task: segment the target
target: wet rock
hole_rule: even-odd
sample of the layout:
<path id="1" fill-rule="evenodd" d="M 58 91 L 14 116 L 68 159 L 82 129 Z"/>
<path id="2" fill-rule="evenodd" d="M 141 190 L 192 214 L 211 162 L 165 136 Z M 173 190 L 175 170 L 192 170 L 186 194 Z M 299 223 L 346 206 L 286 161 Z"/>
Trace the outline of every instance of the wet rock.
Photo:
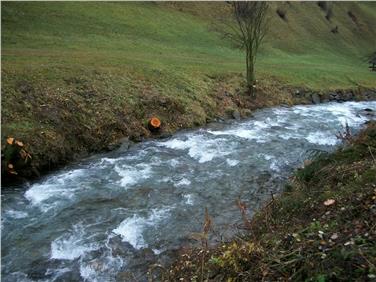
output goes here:
<path id="1" fill-rule="evenodd" d="M 364 92 L 363 91 L 363 95 L 365 99 L 370 100 L 375 100 L 376 98 L 376 90 L 368 90 Z"/>
<path id="2" fill-rule="evenodd" d="M 375 112 L 371 109 L 367 108 L 364 109 L 359 111 L 358 114 L 358 115 L 367 116 L 368 118 L 372 118 L 376 117 L 376 116 Z"/>
<path id="3" fill-rule="evenodd" d="M 329 100 L 332 101 L 339 101 L 340 99 L 340 95 L 338 93 L 334 92 L 333 92 L 329 94 Z"/>
<path id="4" fill-rule="evenodd" d="M 352 92 L 346 92 L 348 93 L 344 93 L 342 96 L 342 99 L 346 101 L 350 101 L 353 100 L 354 96 Z"/>
<path id="5" fill-rule="evenodd" d="M 133 143 L 128 137 L 124 137 L 126 138 L 123 138 L 119 140 L 120 146 L 119 150 L 120 149 L 122 151 L 127 151 L 133 144 Z"/>
<path id="6" fill-rule="evenodd" d="M 57 276 L 57 277 L 55 276 L 52 281 L 60 282 L 67 281 L 82 281 L 82 277 L 81 277 L 79 268 L 74 266 L 72 270 L 64 272 Z"/>
<path id="7" fill-rule="evenodd" d="M 320 101 L 320 97 L 317 93 L 313 93 L 312 95 L 311 93 L 311 99 L 314 104 L 318 104 L 322 101 Z"/>
<path id="8" fill-rule="evenodd" d="M 242 116 L 248 117 L 252 117 L 253 115 L 252 116 L 252 111 L 249 109 L 243 109 L 242 114 L 244 115 Z"/>
<path id="9" fill-rule="evenodd" d="M 158 258 L 150 248 L 143 248 L 145 249 L 137 250 L 137 251 L 135 255 L 130 259 L 127 265 L 127 269 L 131 270 L 129 271 L 131 272 L 124 272 L 121 276 L 125 276 L 129 275 L 126 273 L 128 273 L 139 279 L 136 281 L 147 281 L 146 276 L 147 271 L 149 270 L 149 266 L 156 263 Z"/>
<path id="10" fill-rule="evenodd" d="M 50 278 L 52 277 L 52 273 L 48 273 L 47 270 L 49 265 L 50 266 L 52 265 L 49 262 L 42 258 L 41 258 L 33 261 L 30 266 L 31 266 L 29 270 L 26 272 L 28 277 L 34 280 L 36 280 Z M 56 265 L 51 266 L 53 267 L 56 267 Z"/>
<path id="11" fill-rule="evenodd" d="M 232 113 L 232 117 L 237 120 L 240 120 L 241 118 L 240 112 L 238 110 L 234 110 Z"/>
<path id="12" fill-rule="evenodd" d="M 129 137 L 131 141 L 135 143 L 139 143 L 143 141 L 143 137 L 140 135 L 132 135 Z"/>
<path id="13" fill-rule="evenodd" d="M 170 137 L 174 135 L 168 132 L 164 132 L 162 133 L 157 136 L 154 137 L 157 139 L 165 139 Z"/>
<path id="14" fill-rule="evenodd" d="M 116 256 L 127 257 L 135 254 L 137 250 L 133 247 L 130 243 L 122 241 L 121 237 L 119 234 L 118 236 L 112 237 L 109 241 L 109 246 L 111 247 L 113 256 Z"/>
<path id="15" fill-rule="evenodd" d="M 120 149 L 122 151 L 126 151 L 129 149 L 133 142 L 127 137 L 126 137 L 118 140 L 107 145 L 106 150 L 108 151 L 112 151 L 116 149 Z"/>
<path id="16" fill-rule="evenodd" d="M 116 276 L 116 281 L 120 282 L 121 281 L 136 281 L 135 277 L 133 273 L 129 271 L 125 271 L 123 272 L 119 272 Z"/>

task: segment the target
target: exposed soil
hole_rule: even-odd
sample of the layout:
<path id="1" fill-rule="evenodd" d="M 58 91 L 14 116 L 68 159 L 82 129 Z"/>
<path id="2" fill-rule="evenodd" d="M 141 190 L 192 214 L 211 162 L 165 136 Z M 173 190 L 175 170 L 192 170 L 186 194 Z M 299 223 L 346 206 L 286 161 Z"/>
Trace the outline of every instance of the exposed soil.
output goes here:
<path id="1" fill-rule="evenodd" d="M 316 102 L 319 96 L 319 102 L 376 99 L 376 90 L 363 89 L 341 90 L 324 93 L 313 93 L 307 89 L 294 89 L 275 83 L 261 81 L 257 87 L 254 95 L 245 94 L 240 78 L 236 76 L 222 78 L 211 78 L 211 89 L 207 101 L 192 101 L 198 106 L 192 107 L 193 111 L 188 111 L 182 100 L 162 95 L 150 87 L 143 87 L 144 95 L 132 105 L 125 101 L 118 103 L 103 95 L 95 86 L 84 80 L 71 78 L 65 80 L 66 93 L 62 94 L 55 89 L 50 89 L 45 85 L 35 85 L 25 80 L 17 80 L 12 87 L 8 85 L 2 99 L 3 105 L 6 109 L 2 115 L 2 149 L 4 149 L 5 139 L 10 136 L 22 141 L 26 149 L 32 156 L 31 166 L 16 169 L 18 175 L 8 174 L 7 169 L 7 163 L 2 154 L 2 178 L 3 184 L 13 181 L 21 181 L 37 177 L 68 163 L 82 158 L 91 154 L 115 149 L 125 141 L 138 142 L 150 138 L 163 138 L 180 129 L 201 126 L 216 119 L 243 118 L 251 116 L 253 111 L 260 108 L 284 105 L 304 104 Z M 162 123 L 161 130 L 157 133 L 152 133 L 148 130 L 147 123 L 152 116 L 158 117 Z M 18 128 L 7 126 L 12 120 L 20 120 Z M 6 99 L 18 102 L 10 105 Z"/>

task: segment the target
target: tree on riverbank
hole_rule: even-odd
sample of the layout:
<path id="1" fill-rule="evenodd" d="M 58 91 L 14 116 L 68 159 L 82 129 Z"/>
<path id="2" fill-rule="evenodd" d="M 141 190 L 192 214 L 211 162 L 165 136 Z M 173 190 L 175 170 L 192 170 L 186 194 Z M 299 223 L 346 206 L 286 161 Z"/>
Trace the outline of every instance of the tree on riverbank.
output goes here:
<path id="1" fill-rule="evenodd" d="M 258 50 L 266 34 L 268 21 L 266 16 L 269 5 L 266 1 L 246 1 L 244 2 L 230 2 L 232 10 L 231 11 L 231 17 L 222 21 L 225 23 L 226 27 L 224 32 L 226 37 L 230 38 L 239 47 L 245 50 L 246 58 L 246 78 L 248 90 L 252 93 L 254 82 L 255 84 L 255 63 Z"/>

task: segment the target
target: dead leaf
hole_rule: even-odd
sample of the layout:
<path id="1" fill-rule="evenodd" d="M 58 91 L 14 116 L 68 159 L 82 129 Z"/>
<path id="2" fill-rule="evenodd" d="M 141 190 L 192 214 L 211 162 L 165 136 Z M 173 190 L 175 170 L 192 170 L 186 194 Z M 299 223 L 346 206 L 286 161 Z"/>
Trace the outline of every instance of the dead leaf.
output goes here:
<path id="1" fill-rule="evenodd" d="M 333 236 L 330 237 L 331 240 L 335 240 L 338 239 L 338 235 L 339 234 L 335 233 L 331 235 Z"/>
<path id="2" fill-rule="evenodd" d="M 324 201 L 324 205 L 327 206 L 331 206 L 331 205 L 335 204 L 335 200 L 333 199 L 327 199 L 329 200 Z"/>

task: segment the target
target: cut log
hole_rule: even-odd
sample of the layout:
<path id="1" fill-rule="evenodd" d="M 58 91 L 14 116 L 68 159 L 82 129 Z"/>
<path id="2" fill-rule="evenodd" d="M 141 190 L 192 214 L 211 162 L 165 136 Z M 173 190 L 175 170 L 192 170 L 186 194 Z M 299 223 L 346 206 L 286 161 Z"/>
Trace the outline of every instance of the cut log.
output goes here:
<path id="1" fill-rule="evenodd" d="M 15 143 L 17 146 L 22 147 L 24 146 L 23 142 L 22 142 L 18 140 L 16 140 Z"/>
<path id="2" fill-rule="evenodd" d="M 12 145 L 14 141 L 14 138 L 12 137 L 8 137 L 7 140 L 7 144 Z"/>
<path id="3" fill-rule="evenodd" d="M 151 132 L 156 132 L 160 129 L 161 123 L 161 122 L 158 118 L 154 117 L 153 117 L 149 120 L 148 125 L 148 127 Z"/>

